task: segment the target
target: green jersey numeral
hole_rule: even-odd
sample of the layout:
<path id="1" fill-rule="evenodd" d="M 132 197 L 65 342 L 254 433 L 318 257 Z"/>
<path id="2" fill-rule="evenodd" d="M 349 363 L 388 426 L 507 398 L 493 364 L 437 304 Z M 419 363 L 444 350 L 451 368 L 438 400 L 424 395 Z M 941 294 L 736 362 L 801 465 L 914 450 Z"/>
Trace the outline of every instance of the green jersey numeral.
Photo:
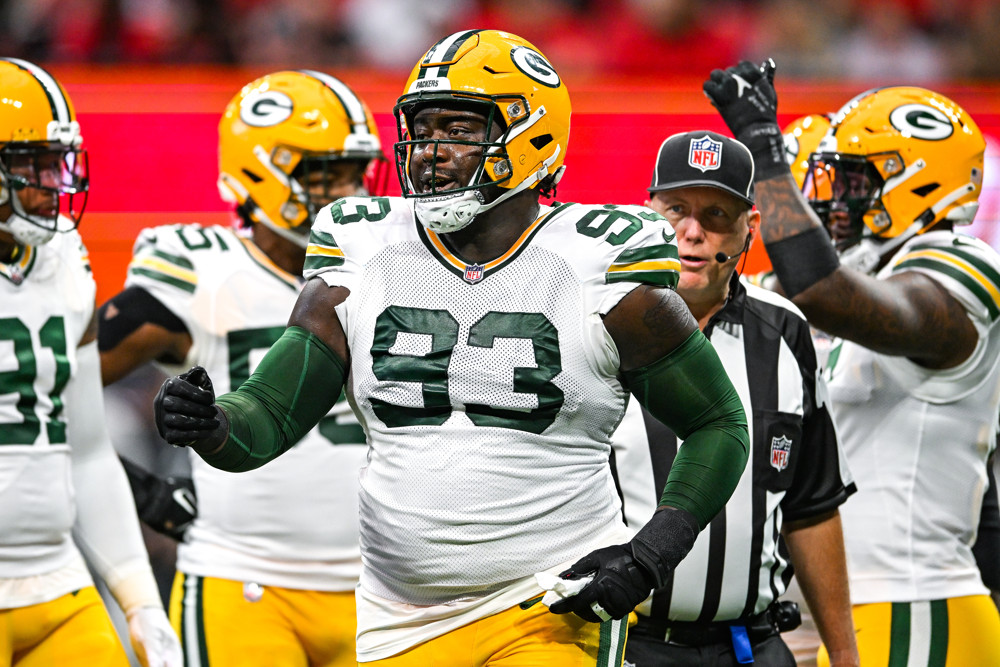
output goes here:
<path id="1" fill-rule="evenodd" d="M 222 251 L 228 251 L 228 245 L 222 237 L 214 230 L 207 230 L 200 228 L 185 226 L 177 228 L 178 237 L 188 250 L 194 251 L 211 247 L 213 243 L 217 244 Z"/>
<path id="2" fill-rule="evenodd" d="M 390 213 L 390 204 L 387 197 L 369 198 L 348 197 L 335 201 L 331 206 L 331 215 L 334 222 L 338 224 L 348 224 L 361 221 L 372 222 L 384 219 Z"/>
<path id="3" fill-rule="evenodd" d="M 606 236 L 605 241 L 614 246 L 621 245 L 642 229 L 643 224 L 641 218 L 623 210 L 614 205 L 605 205 L 603 209 L 593 209 L 580 218 L 576 225 L 578 232 L 586 236 L 597 238 L 606 234 L 614 226 L 616 231 Z M 651 219 L 655 219 L 655 213 Z"/>
<path id="4" fill-rule="evenodd" d="M 0 445 L 33 444 L 40 432 L 41 423 L 35 411 L 38 399 L 34 387 L 37 374 L 37 353 L 33 346 L 30 329 L 19 318 L 1 318 L 0 323 L 0 341 L 11 341 L 17 366 L 14 370 L 0 372 L 0 394 L 16 394 L 18 398 L 16 408 L 22 416 L 22 422 L 4 424 L 0 429 Z M 51 444 L 66 443 L 66 424 L 59 417 L 63 409 L 62 393 L 70 377 L 70 363 L 68 358 L 64 317 L 51 315 L 39 331 L 40 347 L 50 349 L 55 363 L 55 378 L 48 398 L 53 406 L 46 423 L 47 436 Z"/>
<path id="5" fill-rule="evenodd" d="M 459 324 L 448 311 L 390 306 L 377 317 L 372 348 L 373 372 L 376 378 L 384 382 L 417 382 L 422 384 L 423 407 L 407 407 L 396 405 L 372 398 L 372 406 L 376 416 L 388 426 L 442 425 L 451 415 L 448 369 L 453 350 L 457 342 Z M 417 334 L 431 338 L 430 350 L 424 355 L 404 355 L 390 352 L 400 333 Z"/>
<path id="6" fill-rule="evenodd" d="M 390 306 L 376 320 L 372 353 L 374 374 L 381 382 L 412 382 L 421 384 L 422 407 L 402 406 L 379 399 L 371 399 L 374 414 L 389 427 L 443 424 L 451 415 L 453 409 L 449 392 L 449 364 L 458 339 L 459 324 L 448 311 Z M 490 348 L 501 338 L 531 340 L 534 352 L 536 367 L 514 367 L 512 390 L 518 394 L 531 394 L 537 397 L 538 407 L 527 411 L 475 403 L 463 405 L 470 419 L 476 426 L 490 426 L 541 433 L 553 423 L 564 402 L 564 393 L 552 381 L 562 370 L 557 329 L 543 314 L 488 312 L 469 329 L 468 344 L 473 347 Z M 423 337 L 427 351 L 421 354 L 407 354 L 392 351 L 402 333 Z"/>

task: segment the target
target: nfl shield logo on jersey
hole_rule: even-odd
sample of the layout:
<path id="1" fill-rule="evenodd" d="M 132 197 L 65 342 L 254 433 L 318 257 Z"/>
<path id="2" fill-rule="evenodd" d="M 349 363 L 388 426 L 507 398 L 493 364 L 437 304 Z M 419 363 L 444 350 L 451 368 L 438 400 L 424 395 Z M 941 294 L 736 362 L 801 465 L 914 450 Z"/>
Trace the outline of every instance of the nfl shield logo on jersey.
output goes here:
<path id="1" fill-rule="evenodd" d="M 713 140 L 707 134 L 701 138 L 692 139 L 690 144 L 688 160 L 689 165 L 703 172 L 711 170 L 719 169 L 721 162 L 722 142 Z"/>
<path id="2" fill-rule="evenodd" d="M 772 438 L 771 449 L 770 465 L 780 472 L 787 468 L 792 441 L 783 436 Z"/>
<path id="3" fill-rule="evenodd" d="M 482 280 L 484 272 L 484 266 L 479 264 L 475 264 L 471 265 L 467 265 L 465 271 L 464 278 L 466 282 L 473 284 Z"/>

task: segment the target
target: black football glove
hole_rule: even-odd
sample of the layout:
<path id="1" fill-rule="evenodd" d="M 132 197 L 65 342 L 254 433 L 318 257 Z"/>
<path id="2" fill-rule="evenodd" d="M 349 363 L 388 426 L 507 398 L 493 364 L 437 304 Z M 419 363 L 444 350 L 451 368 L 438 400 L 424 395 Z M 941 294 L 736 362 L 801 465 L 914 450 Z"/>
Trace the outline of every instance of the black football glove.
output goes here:
<path id="1" fill-rule="evenodd" d="M 656 512 L 647 524 L 628 543 L 598 549 L 578 561 L 559 576 L 568 580 L 594 574 L 594 579 L 576 595 L 556 602 L 549 607 L 551 612 L 559 614 L 571 612 L 590 622 L 624 618 L 655 589 L 663 586 L 671 572 L 692 547 L 700 529 L 694 516 L 685 510 L 667 509 Z"/>
<path id="2" fill-rule="evenodd" d="M 560 577 L 568 579 L 580 578 L 594 573 L 594 579 L 576 595 L 556 602 L 549 607 L 550 611 L 557 614 L 572 612 L 589 622 L 600 622 L 604 620 L 624 618 L 649 595 L 655 584 L 653 577 L 635 558 L 629 544 L 621 544 L 598 549 L 579 560 L 568 570 L 560 573 Z"/>
<path id="3" fill-rule="evenodd" d="M 193 480 L 188 477 L 172 477 L 160 478 L 127 459 L 121 456 L 122 463 L 127 475 L 140 519 L 154 530 L 176 540 L 181 541 L 197 514 L 197 503 Z"/>
<path id="4" fill-rule="evenodd" d="M 214 404 L 215 396 L 211 381 L 203 367 L 196 366 L 183 374 L 169 378 L 164 382 L 154 400 L 154 418 L 159 435 L 170 444 L 190 447 L 201 453 L 212 452 L 224 443 L 228 436 L 228 423 L 223 412 Z"/>
<path id="5" fill-rule="evenodd" d="M 704 92 L 717 109 L 735 137 L 749 148 L 754 157 L 756 172 L 756 180 L 762 180 L 789 171 L 785 155 L 784 142 L 780 127 L 777 122 L 777 95 L 773 86 L 775 63 L 769 58 L 760 67 L 746 60 L 724 70 L 712 70 L 710 77 L 703 85 Z"/>

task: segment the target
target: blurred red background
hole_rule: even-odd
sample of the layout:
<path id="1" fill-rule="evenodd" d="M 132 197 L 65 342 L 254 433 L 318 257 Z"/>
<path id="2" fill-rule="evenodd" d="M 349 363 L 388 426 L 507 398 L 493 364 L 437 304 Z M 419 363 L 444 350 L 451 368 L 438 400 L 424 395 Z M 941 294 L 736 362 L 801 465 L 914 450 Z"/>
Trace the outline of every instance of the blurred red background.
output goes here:
<path id="1" fill-rule="evenodd" d="M 217 194 L 217 122 L 228 100 L 245 84 L 266 71 L 217 67 L 120 67 L 50 66 L 50 70 L 66 87 L 77 109 L 91 165 L 91 193 L 81 231 L 90 251 L 101 303 L 122 288 L 133 239 L 142 227 L 174 222 L 228 223 L 231 215 Z M 572 74 L 565 76 L 574 107 L 566 175 L 558 189 L 558 200 L 586 203 L 643 203 L 656 151 L 664 137 L 679 131 L 706 129 L 729 133 L 701 91 L 701 78 L 610 77 Z M 360 69 L 331 71 L 364 98 L 375 113 L 387 154 L 396 135 L 391 110 L 405 80 L 399 75 Z M 861 90 L 856 87 L 798 81 L 778 87 L 782 125 L 806 113 L 833 111 Z M 950 86 L 934 86 L 966 108 L 986 134 L 1000 138 L 1000 85 Z M 753 246 L 744 272 L 755 272 L 769 265 L 761 243 Z M 398 194 L 400 188 L 393 173 L 389 181 L 389 194 Z M 996 198 L 991 185 L 987 197 Z"/>

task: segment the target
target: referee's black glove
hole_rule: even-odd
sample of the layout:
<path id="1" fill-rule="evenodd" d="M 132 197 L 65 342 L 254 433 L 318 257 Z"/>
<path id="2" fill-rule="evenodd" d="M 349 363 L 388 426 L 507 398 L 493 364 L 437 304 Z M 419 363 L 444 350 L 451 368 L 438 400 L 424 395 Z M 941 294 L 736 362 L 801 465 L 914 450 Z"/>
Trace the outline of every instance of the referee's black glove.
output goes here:
<path id="1" fill-rule="evenodd" d="M 569 579 L 579 578 L 594 574 L 593 580 L 576 595 L 550 605 L 550 611 L 559 614 L 571 612 L 590 622 L 624 618 L 655 589 L 663 586 L 671 572 L 692 547 L 700 529 L 694 516 L 685 510 L 669 508 L 657 511 L 647 524 L 628 543 L 598 549 L 584 557 L 558 576 Z"/>
<path id="2" fill-rule="evenodd" d="M 782 132 L 777 122 L 777 95 L 773 85 L 775 69 L 775 63 L 769 59 L 759 66 L 745 60 L 725 70 L 715 69 L 703 85 L 703 90 L 738 140 L 749 148 L 754 158 L 756 169 L 756 181 L 788 171 Z"/>
<path id="3" fill-rule="evenodd" d="M 183 374 L 169 378 L 163 383 L 154 400 L 154 418 L 159 435 L 170 444 L 190 447 L 200 453 L 209 453 L 218 449 L 228 438 L 228 423 L 223 412 L 216 405 L 213 385 L 205 369 L 198 365 Z"/>

